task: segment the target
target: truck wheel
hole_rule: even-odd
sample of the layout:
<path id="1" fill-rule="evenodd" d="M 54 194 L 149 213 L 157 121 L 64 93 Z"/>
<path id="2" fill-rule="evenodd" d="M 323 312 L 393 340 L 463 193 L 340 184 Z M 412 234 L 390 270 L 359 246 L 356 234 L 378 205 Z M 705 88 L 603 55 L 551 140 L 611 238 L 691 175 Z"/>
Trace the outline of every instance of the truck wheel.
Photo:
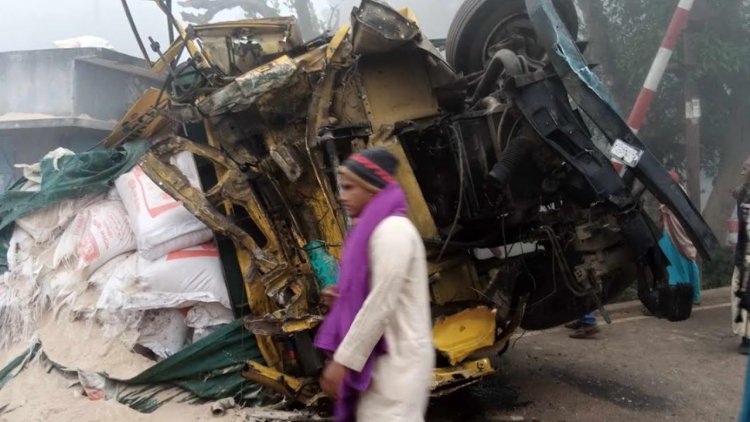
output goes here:
<path id="1" fill-rule="evenodd" d="M 466 0 L 459 9 L 451 24 L 446 41 L 446 58 L 456 71 L 468 74 L 482 70 L 486 62 L 494 53 L 497 48 L 496 44 L 513 36 L 527 40 L 525 49 L 527 55 L 534 59 L 539 59 L 544 52 L 534 43 L 535 37 L 534 30 L 527 14 L 524 0 Z M 578 34 L 578 19 L 576 9 L 572 0 L 555 0 L 556 7 L 564 23 L 575 39 Z"/>

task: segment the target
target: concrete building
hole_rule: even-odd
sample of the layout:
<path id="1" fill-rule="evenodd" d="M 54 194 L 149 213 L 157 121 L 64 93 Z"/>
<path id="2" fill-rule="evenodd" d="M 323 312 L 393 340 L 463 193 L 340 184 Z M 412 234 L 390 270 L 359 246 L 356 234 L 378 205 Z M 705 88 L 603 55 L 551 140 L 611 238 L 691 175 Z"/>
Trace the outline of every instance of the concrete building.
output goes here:
<path id="1" fill-rule="evenodd" d="M 84 151 L 96 145 L 104 138 L 127 111 L 130 105 L 149 87 L 161 87 L 162 81 L 148 70 L 142 60 L 110 50 L 94 48 L 58 49 L 0 53 L 0 188 L 4 188 L 21 173 L 12 167 L 17 163 L 35 163 L 49 151 L 60 146 L 77 152 Z"/>

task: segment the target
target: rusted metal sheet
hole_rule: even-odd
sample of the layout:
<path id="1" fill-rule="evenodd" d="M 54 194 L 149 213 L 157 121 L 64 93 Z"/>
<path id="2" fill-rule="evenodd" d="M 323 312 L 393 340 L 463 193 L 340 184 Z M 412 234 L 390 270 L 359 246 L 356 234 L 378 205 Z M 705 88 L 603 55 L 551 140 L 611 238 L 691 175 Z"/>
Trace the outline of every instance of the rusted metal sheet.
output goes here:
<path id="1" fill-rule="evenodd" d="M 436 94 L 432 89 L 423 57 L 416 54 L 411 50 L 388 55 L 384 57 L 364 57 L 360 59 L 359 72 L 366 95 L 363 99 L 363 103 L 368 110 L 369 118 L 374 131 L 385 125 L 393 125 L 399 122 L 434 116 L 440 112 Z"/>
<path id="2" fill-rule="evenodd" d="M 278 17 L 272 18 L 232 21 L 192 26 L 188 28 L 188 32 L 195 38 L 200 40 L 202 48 L 210 53 L 214 64 L 226 75 L 235 75 L 242 74 L 281 54 L 288 52 L 303 45 L 303 41 L 296 18 L 292 17 Z"/>
<path id="3" fill-rule="evenodd" d="M 291 58 L 285 55 L 267 64 L 249 71 L 243 75 L 235 79 L 232 83 L 199 101 L 197 105 L 198 110 L 205 116 L 215 116 L 225 113 L 242 111 L 254 104 L 261 96 L 288 85 L 297 71 L 297 66 Z"/>
<path id="4" fill-rule="evenodd" d="M 108 136 L 104 139 L 103 143 L 105 147 L 112 148 L 128 141 L 140 139 L 147 139 L 156 135 L 168 126 L 170 122 L 162 113 L 167 106 L 168 102 L 168 96 L 164 95 L 158 89 L 152 88 L 144 92 L 140 98 L 133 104 L 126 114 Z"/>
<path id="5" fill-rule="evenodd" d="M 457 366 L 444 368 L 436 368 L 434 372 L 434 378 L 432 386 L 433 392 L 433 396 L 440 397 L 477 382 L 482 378 L 495 372 L 490 359 L 485 358 L 477 360 L 465 362 Z"/>
<path id="6" fill-rule="evenodd" d="M 299 402 L 307 406 L 312 406 L 324 398 L 323 394 L 318 392 L 317 383 L 317 379 L 301 379 L 293 377 L 253 361 L 248 361 L 242 371 L 242 376 L 247 379 L 269 388 L 295 402 Z"/>

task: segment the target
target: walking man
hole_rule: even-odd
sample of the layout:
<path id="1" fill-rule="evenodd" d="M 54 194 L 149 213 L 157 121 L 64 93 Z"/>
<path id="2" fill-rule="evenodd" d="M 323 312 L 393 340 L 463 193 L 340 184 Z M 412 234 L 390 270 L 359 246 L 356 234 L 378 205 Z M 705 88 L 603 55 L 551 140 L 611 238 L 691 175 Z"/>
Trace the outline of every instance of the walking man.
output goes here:
<path id="1" fill-rule="evenodd" d="M 395 156 L 383 149 L 370 149 L 351 156 L 339 170 L 342 202 L 355 223 L 344 245 L 337 291 L 327 298 L 333 305 L 317 335 L 315 344 L 332 358 L 321 375 L 320 382 L 322 390 L 335 401 L 335 421 L 385 421 L 402 422 L 423 421 L 427 406 L 434 361 L 427 270 L 424 246 L 416 229 L 406 217 L 407 206 L 404 193 L 394 178 L 398 162 Z"/>

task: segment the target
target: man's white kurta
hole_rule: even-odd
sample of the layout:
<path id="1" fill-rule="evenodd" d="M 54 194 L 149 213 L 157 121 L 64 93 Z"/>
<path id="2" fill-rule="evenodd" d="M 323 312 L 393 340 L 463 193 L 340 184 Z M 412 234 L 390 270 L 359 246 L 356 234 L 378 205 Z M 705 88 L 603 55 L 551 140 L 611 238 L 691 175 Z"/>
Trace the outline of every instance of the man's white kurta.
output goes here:
<path id="1" fill-rule="evenodd" d="M 367 391 L 361 395 L 357 411 L 357 422 L 375 421 L 402 422 L 423 421 L 427 406 L 434 362 L 428 279 L 424 245 L 416 229 L 408 219 L 403 217 L 389 217 L 377 226 L 369 242 L 370 292 L 346 336 L 334 355 L 335 361 L 350 369 L 357 371 L 361 370 L 381 336 L 385 336 L 387 353 L 377 359 L 374 365 L 371 385 Z"/>

